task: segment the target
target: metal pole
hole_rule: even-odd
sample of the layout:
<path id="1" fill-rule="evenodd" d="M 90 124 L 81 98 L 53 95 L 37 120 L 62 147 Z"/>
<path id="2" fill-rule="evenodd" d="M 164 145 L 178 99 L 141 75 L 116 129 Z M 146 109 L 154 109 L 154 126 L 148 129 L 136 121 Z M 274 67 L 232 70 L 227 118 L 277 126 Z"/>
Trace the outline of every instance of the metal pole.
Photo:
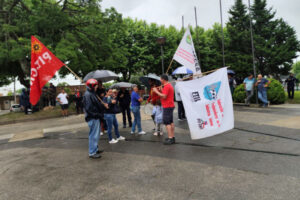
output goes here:
<path id="1" fill-rule="evenodd" d="M 161 50 L 162 64 L 162 74 L 164 74 L 164 56 L 163 45 L 161 45 Z"/>
<path id="2" fill-rule="evenodd" d="M 16 104 L 17 103 L 16 100 L 16 78 L 14 76 L 14 103 Z"/>
<path id="3" fill-rule="evenodd" d="M 184 16 L 182 16 L 182 30 L 184 30 Z"/>
<path id="4" fill-rule="evenodd" d="M 250 0 L 248 0 L 248 7 L 249 15 L 250 25 L 251 41 L 252 52 L 253 66 L 253 73 L 255 79 L 256 77 L 256 72 L 255 57 L 255 51 L 254 47 L 253 32 L 252 21 L 252 17 L 250 7 Z M 256 87 L 256 104 L 258 104 L 258 100 L 257 89 Z"/>
<path id="5" fill-rule="evenodd" d="M 199 38 L 198 31 L 197 32 L 198 25 L 197 20 L 197 16 L 196 5 L 194 8 L 195 12 L 195 16 L 196 28 L 196 38 L 198 45 L 200 46 Z M 199 66 L 201 67 L 200 62 L 200 47 L 199 48 L 198 57 L 199 62 Z"/>
<path id="6" fill-rule="evenodd" d="M 221 0 L 219 0 L 220 4 L 220 11 L 221 23 L 221 27 L 222 31 L 221 29 L 222 33 L 222 47 L 223 61 L 223 67 L 225 67 L 225 60 L 224 45 L 224 38 L 223 23 L 222 8 L 222 4 Z"/>

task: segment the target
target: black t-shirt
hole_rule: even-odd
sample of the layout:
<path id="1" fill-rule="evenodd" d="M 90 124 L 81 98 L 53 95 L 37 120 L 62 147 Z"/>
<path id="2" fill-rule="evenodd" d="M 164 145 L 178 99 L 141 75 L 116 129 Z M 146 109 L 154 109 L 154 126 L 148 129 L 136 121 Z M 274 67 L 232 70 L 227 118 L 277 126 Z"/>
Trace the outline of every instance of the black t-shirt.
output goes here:
<path id="1" fill-rule="evenodd" d="M 294 87 L 297 80 L 295 77 L 291 76 L 289 76 L 286 80 L 285 82 L 287 83 L 288 87 Z"/>

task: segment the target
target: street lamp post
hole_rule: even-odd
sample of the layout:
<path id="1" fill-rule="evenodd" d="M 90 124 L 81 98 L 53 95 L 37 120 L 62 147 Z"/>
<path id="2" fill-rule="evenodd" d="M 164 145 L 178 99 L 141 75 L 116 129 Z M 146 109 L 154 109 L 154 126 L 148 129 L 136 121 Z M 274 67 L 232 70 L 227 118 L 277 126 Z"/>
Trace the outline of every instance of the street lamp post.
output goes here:
<path id="1" fill-rule="evenodd" d="M 164 74 L 164 56 L 163 45 L 165 44 L 166 40 L 166 38 L 164 37 L 158 37 L 157 40 L 158 45 L 159 44 L 161 48 L 161 52 L 162 66 L 162 74 Z"/>

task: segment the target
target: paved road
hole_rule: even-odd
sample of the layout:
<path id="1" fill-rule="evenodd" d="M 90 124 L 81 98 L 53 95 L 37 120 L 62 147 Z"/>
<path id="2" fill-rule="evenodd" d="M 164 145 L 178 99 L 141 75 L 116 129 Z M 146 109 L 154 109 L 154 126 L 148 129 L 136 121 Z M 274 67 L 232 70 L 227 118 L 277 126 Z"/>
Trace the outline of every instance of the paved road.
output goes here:
<path id="1" fill-rule="evenodd" d="M 235 129 L 223 134 L 213 137 L 195 141 L 190 140 L 187 123 L 176 121 L 176 134 L 177 144 L 172 146 L 166 146 L 162 144 L 163 137 L 156 137 L 149 133 L 144 136 L 134 136 L 129 134 L 129 129 L 120 129 L 122 134 L 128 140 L 114 145 L 109 145 L 106 136 L 102 137 L 99 146 L 106 151 L 100 160 L 90 160 L 87 156 L 87 129 L 82 120 L 82 116 L 73 116 L 69 118 L 18 124 L 7 126 L 1 126 L 0 135 L 14 134 L 9 139 L 3 140 L 0 146 L 0 199 L 299 199 L 300 173 L 299 167 L 300 161 L 300 131 L 298 121 L 300 106 L 286 105 L 264 109 L 241 107 L 235 107 Z M 143 128 L 148 131 L 152 129 L 153 123 L 144 115 Z M 40 136 L 35 132 L 43 129 L 45 133 Z M 281 122 L 285 119 L 288 123 Z M 26 130 L 24 135 L 22 128 Z"/>

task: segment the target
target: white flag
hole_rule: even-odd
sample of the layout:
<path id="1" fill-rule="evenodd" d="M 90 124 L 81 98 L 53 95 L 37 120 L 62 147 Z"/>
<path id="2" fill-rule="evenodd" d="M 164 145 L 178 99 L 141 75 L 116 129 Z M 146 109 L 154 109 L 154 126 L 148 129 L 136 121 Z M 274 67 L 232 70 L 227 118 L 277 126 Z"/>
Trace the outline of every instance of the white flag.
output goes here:
<path id="1" fill-rule="evenodd" d="M 199 73 L 201 73 L 200 65 L 199 64 L 196 54 L 192 38 L 191 34 L 189 29 L 187 29 L 173 57 L 174 60 L 186 67 L 192 70 L 194 74 Z"/>
<path id="2" fill-rule="evenodd" d="M 182 81 L 177 83 L 184 106 L 192 139 L 199 139 L 219 134 L 234 128 L 234 119 L 232 99 L 231 93 L 230 91 L 227 73 L 227 68 L 221 68 L 215 72 L 202 78 L 189 81 Z"/>

